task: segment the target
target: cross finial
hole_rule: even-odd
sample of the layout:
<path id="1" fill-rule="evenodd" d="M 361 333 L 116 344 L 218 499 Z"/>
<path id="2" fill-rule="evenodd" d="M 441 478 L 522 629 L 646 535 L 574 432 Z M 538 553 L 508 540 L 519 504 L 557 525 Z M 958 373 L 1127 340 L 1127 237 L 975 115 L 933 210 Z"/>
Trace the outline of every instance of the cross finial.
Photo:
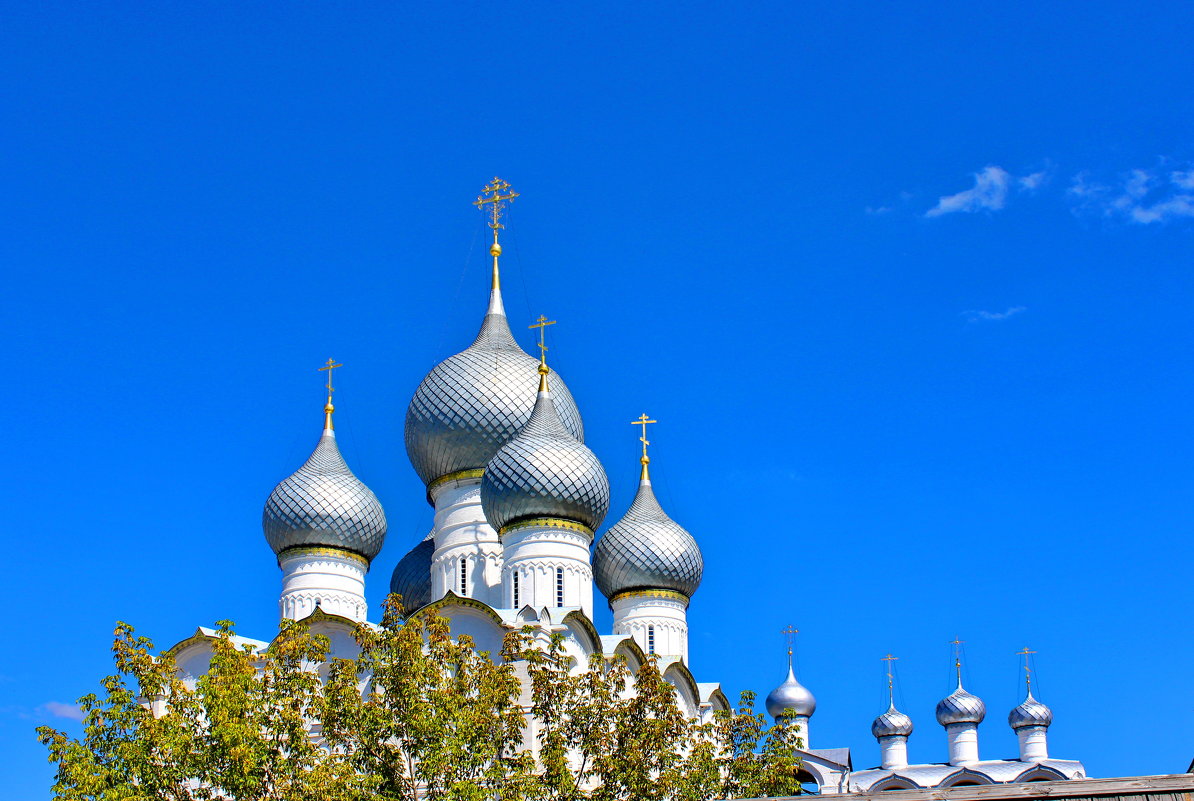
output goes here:
<path id="1" fill-rule="evenodd" d="M 645 479 L 646 475 L 646 468 L 649 463 L 648 450 L 649 441 L 647 438 L 647 425 L 657 423 L 655 419 L 650 419 L 648 415 L 644 413 L 637 419 L 631 422 L 632 425 L 642 426 L 642 433 L 639 440 L 642 444 L 642 455 L 640 461 L 643 466 Z"/>
<path id="2" fill-rule="evenodd" d="M 887 682 L 889 693 L 889 705 L 894 707 L 893 680 L 893 662 L 900 659 L 889 653 L 881 659 L 886 662 L 886 670 Z"/>
<path id="3" fill-rule="evenodd" d="M 334 369 L 344 366 L 341 364 L 335 363 L 334 359 L 329 358 L 324 367 L 318 368 L 319 371 L 326 371 L 328 374 L 326 388 L 328 393 L 324 411 L 325 411 L 325 430 L 333 430 L 332 419 L 332 415 L 334 408 L 332 401 L 332 397 L 334 390 L 332 377 Z"/>
<path id="4" fill-rule="evenodd" d="M 1029 694 L 1031 694 L 1031 679 L 1030 656 L 1038 652 L 1030 650 L 1027 646 L 1016 654 L 1024 657 L 1024 664 L 1026 687 Z"/>
<path id="5" fill-rule="evenodd" d="M 787 644 L 787 652 L 790 669 L 792 666 L 792 659 L 795 639 L 795 635 L 800 632 L 793 625 L 789 625 L 780 632 L 785 636 Z"/>
<path id="6" fill-rule="evenodd" d="M 495 176 L 492 181 L 483 188 L 481 195 L 474 201 L 474 205 L 484 212 L 488 212 L 489 221 L 487 223 L 493 232 L 493 242 L 490 249 L 493 260 L 492 289 L 497 291 L 500 287 L 500 281 L 498 265 L 498 259 L 502 251 L 501 247 L 498 242 L 498 232 L 505 227 L 500 221 L 506 205 L 520 195 L 510 190 L 510 184 Z"/>
<path id="7" fill-rule="evenodd" d="M 531 329 L 539 328 L 539 341 L 538 346 L 541 352 L 540 366 L 537 371 L 541 374 L 540 391 L 546 391 L 546 377 L 549 371 L 546 362 L 546 355 L 548 348 L 545 343 L 545 332 L 547 326 L 554 325 L 558 321 L 551 321 L 541 314 L 533 324 L 527 327 Z"/>
<path id="8" fill-rule="evenodd" d="M 509 183 L 495 176 L 483 189 L 481 195 L 473 202 L 477 207 L 488 212 L 489 220 L 488 224 L 494 232 L 496 242 L 497 231 L 506 227 L 499 222 L 507 202 L 519 197 L 519 193 L 511 191 Z M 486 204 L 491 204 L 488 210 L 484 208 Z"/>
<path id="9" fill-rule="evenodd" d="M 962 682 L 961 671 L 961 645 L 965 642 L 956 636 L 955 639 L 950 643 L 953 647 L 955 668 L 957 677 L 958 686 L 961 687 Z"/>

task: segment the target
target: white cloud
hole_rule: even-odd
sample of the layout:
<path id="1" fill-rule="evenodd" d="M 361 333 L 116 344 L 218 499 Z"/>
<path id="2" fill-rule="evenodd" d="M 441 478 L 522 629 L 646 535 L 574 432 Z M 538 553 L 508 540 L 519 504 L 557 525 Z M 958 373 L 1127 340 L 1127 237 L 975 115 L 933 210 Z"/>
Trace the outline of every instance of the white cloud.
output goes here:
<path id="1" fill-rule="evenodd" d="M 78 721 L 82 721 L 84 717 L 83 711 L 76 704 L 72 704 L 54 701 L 48 701 L 37 709 L 39 713 L 50 715 L 54 717 Z"/>
<path id="2" fill-rule="evenodd" d="M 1175 220 L 1194 218 L 1194 170 L 1178 170 L 1163 174 L 1158 170 L 1146 170 L 1137 168 L 1123 175 L 1115 184 L 1095 183 L 1085 171 L 1075 176 L 1067 193 L 1078 203 L 1078 210 L 1098 214 L 1105 217 L 1116 217 L 1140 224 L 1165 223 Z"/>
<path id="3" fill-rule="evenodd" d="M 1182 171 L 1174 171 L 1170 173 L 1170 181 L 1176 186 L 1182 189 L 1194 190 L 1194 169 Z"/>
<path id="4" fill-rule="evenodd" d="M 982 210 L 1000 210 L 1005 205 L 1012 177 L 1007 171 L 998 166 L 990 165 L 974 175 L 975 183 L 973 187 L 953 195 L 940 197 L 936 206 L 926 212 L 925 217 L 934 217 L 956 212 L 974 212 Z"/>
<path id="5" fill-rule="evenodd" d="M 982 310 L 968 310 L 961 314 L 966 317 L 968 322 L 974 323 L 981 322 L 991 322 L 1002 321 L 1028 310 L 1023 306 L 1014 306 L 1009 308 L 1003 312 L 993 312 Z"/>
<path id="6" fill-rule="evenodd" d="M 1033 191 L 1041 187 L 1047 183 L 1049 176 L 1047 171 L 1042 171 L 1018 178 L 1018 184 L 1021 189 L 1027 191 Z"/>

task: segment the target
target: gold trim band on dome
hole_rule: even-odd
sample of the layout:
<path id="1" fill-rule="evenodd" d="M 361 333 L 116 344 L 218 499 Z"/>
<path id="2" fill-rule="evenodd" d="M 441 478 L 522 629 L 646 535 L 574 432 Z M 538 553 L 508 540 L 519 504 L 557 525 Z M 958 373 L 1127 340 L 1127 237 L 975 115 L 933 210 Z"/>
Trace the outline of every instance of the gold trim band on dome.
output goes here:
<path id="1" fill-rule="evenodd" d="M 544 517 L 519 521 L 501 528 L 498 533 L 501 536 L 530 527 L 546 527 L 581 532 L 592 538 L 594 534 L 593 530 L 582 524 L 565 519 Z"/>
<path id="2" fill-rule="evenodd" d="M 635 590 L 625 591 L 617 593 L 609 599 L 611 604 L 616 601 L 628 598 L 643 597 L 651 597 L 681 601 L 686 604 L 690 603 L 690 597 L 677 591 L 660 589 L 652 589 L 650 590 Z"/>
<path id="3" fill-rule="evenodd" d="M 432 497 L 433 492 L 446 484 L 456 481 L 468 479 L 478 479 L 482 477 L 484 473 L 484 468 L 471 468 L 453 472 L 440 477 L 431 482 L 427 487 L 427 500 L 434 505 Z"/>
<path id="4" fill-rule="evenodd" d="M 367 570 L 370 565 L 369 560 L 359 554 L 346 550 L 336 548 L 315 546 L 295 546 L 297 547 L 286 548 L 277 555 L 278 562 L 280 567 L 283 557 L 306 556 L 329 556 L 348 559 L 360 562 Z"/>

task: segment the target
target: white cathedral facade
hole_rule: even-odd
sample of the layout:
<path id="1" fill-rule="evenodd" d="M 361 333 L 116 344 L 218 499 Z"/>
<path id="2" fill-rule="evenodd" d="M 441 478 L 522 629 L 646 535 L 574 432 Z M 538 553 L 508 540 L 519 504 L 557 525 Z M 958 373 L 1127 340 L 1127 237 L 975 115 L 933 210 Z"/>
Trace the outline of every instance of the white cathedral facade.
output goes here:
<path id="1" fill-rule="evenodd" d="M 583 667 L 592 653 L 624 654 L 633 670 L 653 655 L 689 717 L 705 719 L 731 707 L 718 682 L 700 682 L 689 668 L 687 608 L 702 579 L 703 561 L 696 539 L 664 512 L 654 495 L 649 474 L 645 432 L 638 491 L 629 509 L 598 538 L 610 504 L 609 482 L 601 462 L 585 445 L 581 413 L 562 379 L 517 345 L 504 312 L 499 275 L 499 215 L 509 187 L 495 179 L 477 205 L 490 204 L 493 266 L 488 306 L 473 344 L 434 366 L 417 388 L 406 415 L 404 445 L 434 510 L 431 532 L 398 562 L 389 589 L 402 595 L 407 611 L 433 610 L 449 620 L 454 634 L 470 634 L 479 649 L 499 654 L 505 632 L 529 625 L 564 636 L 568 653 Z M 380 500 L 350 470 L 337 448 L 330 392 L 323 429 L 310 459 L 269 494 L 262 526 L 283 575 L 279 609 L 283 619 L 309 619 L 313 630 L 330 638 L 334 656 L 353 652 L 352 626 L 366 621 L 365 578 L 386 537 L 386 520 Z M 1046 737 L 1053 713 L 1030 695 L 1008 717 L 1020 740 L 1019 754 L 1013 759 L 980 759 L 977 731 L 986 714 L 983 702 L 960 686 L 937 705 L 936 720 L 944 727 L 949 759 L 939 764 L 908 765 L 905 746 L 913 728 L 911 719 L 892 705 L 872 723 L 880 764 L 856 771 L 848 748 L 817 748 L 809 725 L 817 704 L 812 694 L 797 681 L 789 662 L 788 678 L 765 700 L 769 715 L 792 713 L 806 743 L 802 756 L 808 780 L 827 793 L 1085 778 L 1082 763 L 1050 758 Z M 202 629 L 171 649 L 180 669 L 194 678 L 208 669 L 214 632 Z M 613 612 L 613 632 L 601 635 L 593 624 L 594 585 Z M 251 648 L 267 649 L 268 642 L 237 638 Z"/>

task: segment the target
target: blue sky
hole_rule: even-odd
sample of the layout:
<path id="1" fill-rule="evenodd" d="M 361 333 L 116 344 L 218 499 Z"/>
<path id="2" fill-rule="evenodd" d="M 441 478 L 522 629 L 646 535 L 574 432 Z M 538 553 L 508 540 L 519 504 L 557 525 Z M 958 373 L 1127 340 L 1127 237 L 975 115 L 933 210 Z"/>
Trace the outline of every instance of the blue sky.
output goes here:
<path id="1" fill-rule="evenodd" d="M 811 734 L 815 747 L 851 746 L 859 768 L 879 759 L 868 723 L 883 707 L 882 655 L 897 654 L 900 706 L 914 717 L 913 761 L 946 758 L 932 705 L 949 690 L 949 640 L 965 639 L 967 684 L 991 709 L 980 733 L 984 757 L 1016 753 L 1005 712 L 1021 700 L 1016 650 L 1035 649 L 1042 698 L 1056 710 L 1050 750 L 1101 777 L 1183 771 L 1190 762 L 1192 489 L 1190 310 L 1194 294 L 1194 96 L 1188 47 L 1194 15 L 1185 3 L 887 4 L 839 3 L 629 5 L 131 4 L 4 3 L 0 39 L 0 165 L 9 455 L 0 469 L 6 500 L 8 652 L 0 671 L 0 729 L 9 798 L 47 798 L 50 772 L 31 727 L 44 721 L 76 730 L 69 705 L 107 672 L 112 623 L 126 619 L 164 646 L 221 617 L 260 637 L 275 627 L 278 571 L 258 526 L 265 496 L 313 447 L 321 420 L 321 363 L 339 359 L 338 426 L 346 458 L 385 503 L 391 534 L 370 575 L 370 602 L 379 603 L 394 563 L 429 530 L 431 515 L 402 447 L 402 415 L 415 386 L 432 364 L 471 342 L 485 304 L 485 229 L 470 202 L 494 173 L 523 193 L 513 209 L 504 265 L 507 307 L 528 349 L 535 315 L 551 315 L 554 364 L 569 381 L 614 488 L 612 523 L 634 493 L 638 442 L 628 422 L 646 410 L 654 417 L 653 473 L 663 505 L 700 540 L 708 569 L 690 610 L 696 676 L 764 694 L 783 677 L 783 626 L 799 627 L 799 675 L 820 699 Z"/>

